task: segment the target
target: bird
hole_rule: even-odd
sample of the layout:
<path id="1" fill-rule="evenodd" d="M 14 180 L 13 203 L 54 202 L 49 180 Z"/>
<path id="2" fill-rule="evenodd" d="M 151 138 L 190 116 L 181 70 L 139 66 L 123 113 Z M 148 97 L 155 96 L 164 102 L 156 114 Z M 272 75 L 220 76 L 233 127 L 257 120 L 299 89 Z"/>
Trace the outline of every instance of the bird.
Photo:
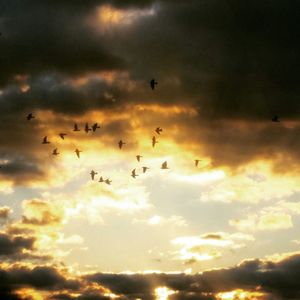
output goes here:
<path id="1" fill-rule="evenodd" d="M 136 173 L 136 169 L 133 169 L 131 175 L 133 178 L 137 177 L 138 175 Z"/>
<path id="2" fill-rule="evenodd" d="M 84 129 L 86 133 L 87 133 L 93 129 L 89 128 L 89 127 L 88 123 L 85 124 L 85 129 Z"/>
<path id="3" fill-rule="evenodd" d="M 142 167 L 143 171 L 144 174 L 148 169 L 151 169 L 148 167 Z"/>
<path id="4" fill-rule="evenodd" d="M 64 133 L 60 133 L 59 135 L 64 141 L 64 137 L 68 134 Z"/>
<path id="5" fill-rule="evenodd" d="M 110 185 L 112 181 L 108 179 L 107 178 L 104 182 L 109 185 Z"/>
<path id="6" fill-rule="evenodd" d="M 138 162 L 140 162 L 140 159 L 144 156 L 138 155 L 136 157 Z"/>
<path id="7" fill-rule="evenodd" d="M 57 150 L 57 148 L 55 148 L 52 153 L 52 155 L 53 155 L 57 156 L 59 153 Z"/>
<path id="8" fill-rule="evenodd" d="M 167 161 L 166 161 L 162 164 L 161 169 L 169 169 L 167 165 Z"/>
<path id="9" fill-rule="evenodd" d="M 155 85 L 156 85 L 159 83 L 154 80 L 156 79 L 152 79 L 150 82 L 151 89 L 154 90 L 155 89 Z"/>
<path id="10" fill-rule="evenodd" d="M 193 161 L 195 161 L 195 166 L 196 168 L 201 160 L 197 159 Z"/>
<path id="11" fill-rule="evenodd" d="M 280 118 L 276 115 L 272 118 L 272 122 L 280 122 L 279 119 Z"/>
<path id="12" fill-rule="evenodd" d="M 118 144 L 120 149 L 123 148 L 121 147 L 125 144 L 121 139 Z"/>
<path id="13" fill-rule="evenodd" d="M 95 130 L 101 127 L 97 125 L 99 124 L 98 123 L 94 123 L 96 124 L 93 124 L 92 128 L 93 132 L 97 131 Z"/>
<path id="14" fill-rule="evenodd" d="M 47 136 L 46 135 L 43 139 L 42 145 L 43 144 L 49 144 L 51 143 L 47 140 Z"/>
<path id="15" fill-rule="evenodd" d="M 36 117 L 31 113 L 29 113 L 26 118 L 27 118 L 28 122 L 29 121 L 34 118 Z"/>
<path id="16" fill-rule="evenodd" d="M 95 176 L 97 174 L 99 174 L 93 170 L 90 172 L 90 174 L 93 181 Z"/>
<path id="17" fill-rule="evenodd" d="M 99 182 L 104 182 L 102 175 L 99 180 Z"/>
<path id="18" fill-rule="evenodd" d="M 163 131 L 162 128 L 158 127 L 157 127 L 155 130 L 156 133 L 159 134 L 161 134 L 159 133 Z"/>
<path id="19" fill-rule="evenodd" d="M 155 136 L 153 136 L 152 139 L 152 147 L 154 147 L 157 142 L 158 144 L 158 141 L 157 141 Z"/>
<path id="20" fill-rule="evenodd" d="M 77 124 L 75 122 L 73 131 L 80 131 L 80 129 L 79 129 Z"/>
<path id="21" fill-rule="evenodd" d="M 83 152 L 81 151 L 76 148 L 75 152 L 78 158 L 80 158 L 80 152 Z"/>

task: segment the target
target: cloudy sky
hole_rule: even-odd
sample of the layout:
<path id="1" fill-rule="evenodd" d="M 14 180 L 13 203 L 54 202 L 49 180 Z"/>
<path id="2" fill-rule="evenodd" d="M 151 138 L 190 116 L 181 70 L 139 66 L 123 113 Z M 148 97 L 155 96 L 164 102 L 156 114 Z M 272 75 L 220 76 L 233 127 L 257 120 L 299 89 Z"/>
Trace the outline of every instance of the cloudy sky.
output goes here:
<path id="1" fill-rule="evenodd" d="M 300 70 L 300 2 L 273 0 L 56 0 L 0 0 L 0 298 L 11 300 L 91 300 L 110 299 L 133 300 L 178 300 L 185 299 L 226 300 L 300 300 L 299 278 L 300 274 L 300 120 L 300 86 L 298 82 Z M 101 125 L 96 131 L 84 132 L 85 123 Z M 153 77 L 158 83 L 152 91 L 149 82 Z M 113 181 L 109 185 L 99 181 L 100 177 Z M 162 170 L 161 166 L 166 160 L 170 169 Z M 91 169 L 98 173 L 93 181 L 90 174 Z M 134 179 L 130 175 L 134 168 L 138 176 Z M 280 122 L 271 122 L 275 115 L 279 116 Z M 153 135 L 159 142 L 152 148 Z M 46 135 L 50 144 L 41 144 Z M 124 143 L 121 150 L 117 145 L 121 139 Z M 80 158 L 76 157 L 75 149 L 80 149 Z M 154 132 L 157 127 L 163 128 L 160 134 Z M 73 131 L 75 122 L 81 131 Z M 26 117 L 31 113 L 35 116 L 30 121 Z M 60 154 L 52 156 L 54 148 Z M 59 133 L 67 133 L 63 140 Z M 200 160 L 196 168 L 194 160 Z M 142 167 L 149 168 L 144 174 Z"/>

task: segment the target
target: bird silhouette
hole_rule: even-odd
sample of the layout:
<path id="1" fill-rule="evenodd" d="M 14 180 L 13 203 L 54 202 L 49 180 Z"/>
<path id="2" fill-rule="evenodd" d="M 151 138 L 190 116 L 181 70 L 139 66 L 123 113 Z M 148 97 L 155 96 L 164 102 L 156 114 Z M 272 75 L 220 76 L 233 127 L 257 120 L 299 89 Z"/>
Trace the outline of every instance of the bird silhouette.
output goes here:
<path id="1" fill-rule="evenodd" d="M 194 159 L 195 165 L 196 168 L 201 160 L 197 159 L 195 161 Z"/>
<path id="2" fill-rule="evenodd" d="M 78 158 L 80 158 L 80 152 L 81 152 L 83 151 L 79 150 L 76 148 L 75 152 Z"/>
<path id="3" fill-rule="evenodd" d="M 75 122 L 73 131 L 80 131 L 80 129 L 79 129 L 77 124 Z"/>
<path id="4" fill-rule="evenodd" d="M 144 156 L 138 155 L 136 157 L 138 162 L 140 162 L 140 159 Z"/>
<path id="5" fill-rule="evenodd" d="M 88 123 L 85 124 L 85 129 L 84 129 L 86 133 L 87 133 L 93 129 L 89 128 L 89 127 Z"/>
<path id="6" fill-rule="evenodd" d="M 120 149 L 122 149 L 122 147 L 125 143 L 125 141 L 124 143 L 121 139 L 118 143 Z"/>
<path id="7" fill-rule="evenodd" d="M 151 168 L 147 167 L 142 167 L 143 173 L 144 173 L 149 169 Z"/>
<path id="8" fill-rule="evenodd" d="M 108 179 L 107 178 L 104 182 L 109 185 L 110 185 L 112 181 Z"/>
<path id="9" fill-rule="evenodd" d="M 131 175 L 133 178 L 137 177 L 138 175 L 136 173 L 136 169 L 133 169 Z"/>
<path id="10" fill-rule="evenodd" d="M 272 118 L 272 122 L 280 122 L 279 119 L 280 118 L 276 115 Z"/>
<path id="11" fill-rule="evenodd" d="M 90 174 L 93 181 L 95 176 L 97 174 L 99 174 L 93 170 L 90 172 Z"/>
<path id="12" fill-rule="evenodd" d="M 162 164 L 161 169 L 169 169 L 167 165 L 167 161 L 166 161 Z"/>
<path id="13" fill-rule="evenodd" d="M 64 141 L 64 137 L 68 134 L 64 133 L 60 133 L 59 135 Z"/>
<path id="14" fill-rule="evenodd" d="M 42 144 L 49 144 L 51 143 L 47 140 L 47 136 L 46 135 L 43 139 Z"/>
<path id="15" fill-rule="evenodd" d="M 153 136 L 152 139 L 152 147 L 154 147 L 157 142 L 158 144 L 158 141 L 157 141 L 155 136 Z"/>
<path id="16" fill-rule="evenodd" d="M 156 85 L 159 83 L 154 80 L 156 79 L 152 79 L 150 82 L 151 89 L 154 90 L 155 89 L 155 85 Z"/>
<path id="17" fill-rule="evenodd" d="M 96 123 L 92 125 L 92 129 L 94 133 L 96 130 L 97 129 L 101 127 L 97 125 L 99 124 L 97 123 Z"/>
<path id="18" fill-rule="evenodd" d="M 102 175 L 99 180 L 99 182 L 104 182 Z"/>
<path id="19" fill-rule="evenodd" d="M 52 155 L 53 155 L 57 156 L 59 153 L 57 149 L 58 148 L 55 148 L 52 153 Z"/>
<path id="20" fill-rule="evenodd" d="M 36 117 L 31 113 L 29 113 L 26 118 L 28 118 L 26 119 L 30 121 L 32 119 Z"/>
<path id="21" fill-rule="evenodd" d="M 158 127 L 155 129 L 155 131 L 158 135 L 159 134 L 163 131 L 162 128 Z"/>

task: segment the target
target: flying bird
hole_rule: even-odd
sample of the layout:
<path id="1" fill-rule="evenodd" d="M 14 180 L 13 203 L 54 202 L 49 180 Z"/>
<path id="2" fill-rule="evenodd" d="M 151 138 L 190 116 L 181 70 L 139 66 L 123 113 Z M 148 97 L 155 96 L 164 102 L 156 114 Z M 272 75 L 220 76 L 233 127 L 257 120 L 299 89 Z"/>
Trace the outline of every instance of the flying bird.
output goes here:
<path id="1" fill-rule="evenodd" d="M 169 169 L 167 165 L 167 161 L 166 161 L 162 164 L 161 169 Z"/>
<path id="2" fill-rule="evenodd" d="M 86 133 L 87 133 L 93 129 L 89 128 L 89 127 L 88 123 L 85 124 L 85 129 L 84 129 Z"/>
<path id="3" fill-rule="evenodd" d="M 152 139 L 152 147 L 154 147 L 157 142 L 158 144 L 158 141 L 157 141 L 155 136 L 153 136 Z"/>
<path id="4" fill-rule="evenodd" d="M 136 157 L 138 162 L 140 162 L 140 159 L 144 156 L 138 155 Z"/>
<path id="5" fill-rule="evenodd" d="M 280 122 L 279 119 L 280 118 L 276 115 L 272 118 L 272 122 Z"/>
<path id="6" fill-rule="evenodd" d="M 57 149 L 58 148 L 55 148 L 52 153 L 52 155 L 53 155 L 57 156 L 59 153 Z"/>
<path id="7" fill-rule="evenodd" d="M 51 143 L 47 140 L 47 136 L 46 135 L 43 139 L 42 145 L 43 144 L 49 144 Z"/>
<path id="8" fill-rule="evenodd" d="M 108 179 L 107 178 L 104 182 L 109 185 L 110 185 L 112 181 Z"/>
<path id="9" fill-rule="evenodd" d="M 80 152 L 81 152 L 83 151 L 79 150 L 76 148 L 75 152 L 78 158 L 80 158 Z"/>
<path id="10" fill-rule="evenodd" d="M 90 172 L 90 174 L 93 181 L 95 176 L 97 174 L 99 174 L 93 170 Z"/>
<path id="11" fill-rule="evenodd" d="M 137 177 L 138 175 L 136 173 L 136 169 L 133 169 L 131 175 L 133 178 Z"/>
<path id="12" fill-rule="evenodd" d="M 99 180 L 99 182 L 104 182 L 102 175 Z"/>
<path id="13" fill-rule="evenodd" d="M 98 123 L 94 123 L 96 124 L 93 124 L 92 128 L 93 132 L 97 131 L 95 130 L 101 127 L 97 125 L 99 124 Z"/>
<path id="14" fill-rule="evenodd" d="M 122 149 L 122 147 L 125 143 L 125 141 L 124 143 L 121 139 L 118 144 L 120 149 Z"/>
<path id="15" fill-rule="evenodd" d="M 30 121 L 32 119 L 36 117 L 31 113 L 29 113 L 26 118 L 28 118 L 26 119 Z"/>
<path id="16" fill-rule="evenodd" d="M 59 135 L 64 141 L 64 137 L 68 134 L 64 133 L 60 133 Z"/>
<path id="17" fill-rule="evenodd" d="M 75 122 L 73 131 L 80 131 L 80 129 L 79 129 L 77 124 Z"/>
<path id="18" fill-rule="evenodd" d="M 144 174 L 148 169 L 151 169 L 148 167 L 142 167 L 143 171 Z"/>
<path id="19" fill-rule="evenodd" d="M 163 131 L 162 128 L 158 127 L 155 129 L 155 131 L 158 135 L 159 134 Z"/>
<path id="20" fill-rule="evenodd" d="M 152 79 L 150 82 L 151 89 L 154 90 L 155 89 L 155 85 L 156 85 L 159 83 L 154 80 L 156 79 Z"/>
<path id="21" fill-rule="evenodd" d="M 201 160 L 196 159 L 195 161 L 194 159 L 195 165 L 196 168 Z"/>

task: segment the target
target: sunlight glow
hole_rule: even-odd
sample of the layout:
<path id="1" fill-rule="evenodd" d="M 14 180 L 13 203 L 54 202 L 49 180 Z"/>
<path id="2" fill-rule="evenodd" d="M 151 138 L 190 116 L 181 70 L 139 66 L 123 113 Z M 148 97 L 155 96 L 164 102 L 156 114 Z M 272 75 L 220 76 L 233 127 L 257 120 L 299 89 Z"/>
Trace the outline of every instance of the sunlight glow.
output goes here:
<path id="1" fill-rule="evenodd" d="M 155 289 L 155 292 L 156 300 L 166 300 L 168 299 L 170 295 L 175 294 L 175 292 L 174 291 L 169 289 L 166 287 L 159 287 Z"/>
<path id="2" fill-rule="evenodd" d="M 264 294 L 260 292 L 253 292 L 245 291 L 241 289 L 238 289 L 233 291 L 227 292 L 218 293 L 216 296 L 217 298 L 215 299 L 220 300 L 261 300 L 259 299 L 263 300 Z"/>
<path id="3" fill-rule="evenodd" d="M 109 5 L 104 5 L 99 8 L 98 14 L 98 18 L 101 23 L 107 25 L 129 25 L 138 19 L 142 17 L 153 16 L 155 13 L 154 9 L 129 9 L 125 10 L 114 8 L 113 6 Z"/>

